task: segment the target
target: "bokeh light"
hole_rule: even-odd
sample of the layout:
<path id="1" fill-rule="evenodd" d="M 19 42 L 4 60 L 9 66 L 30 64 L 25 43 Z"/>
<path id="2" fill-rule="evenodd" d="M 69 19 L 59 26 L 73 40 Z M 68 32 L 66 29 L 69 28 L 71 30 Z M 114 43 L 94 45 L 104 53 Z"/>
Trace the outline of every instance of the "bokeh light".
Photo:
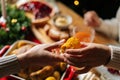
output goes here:
<path id="1" fill-rule="evenodd" d="M 79 1 L 77 0 L 75 0 L 74 3 L 74 5 L 77 5 L 75 6 L 79 5 Z"/>

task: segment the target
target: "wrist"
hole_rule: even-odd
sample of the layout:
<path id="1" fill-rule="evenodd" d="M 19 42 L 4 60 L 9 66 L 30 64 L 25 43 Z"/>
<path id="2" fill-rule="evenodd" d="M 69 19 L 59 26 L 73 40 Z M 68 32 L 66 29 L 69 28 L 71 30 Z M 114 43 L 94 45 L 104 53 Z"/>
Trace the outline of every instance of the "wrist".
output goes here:
<path id="1" fill-rule="evenodd" d="M 120 59 L 120 47 L 116 46 L 109 45 L 111 46 L 109 46 L 111 49 L 111 57 L 109 62 L 106 66 L 114 68 L 119 70 L 120 68 L 120 63 L 119 65 Z"/>
<path id="2" fill-rule="evenodd" d="M 25 68 L 28 67 L 28 62 L 26 53 L 22 53 L 22 54 L 17 55 L 18 60 L 20 64 L 21 68 Z"/>
<path id="3" fill-rule="evenodd" d="M 112 51 L 110 47 L 108 45 L 107 48 L 107 54 L 106 61 L 104 65 L 107 65 L 109 62 L 111 58 L 111 55 Z"/>

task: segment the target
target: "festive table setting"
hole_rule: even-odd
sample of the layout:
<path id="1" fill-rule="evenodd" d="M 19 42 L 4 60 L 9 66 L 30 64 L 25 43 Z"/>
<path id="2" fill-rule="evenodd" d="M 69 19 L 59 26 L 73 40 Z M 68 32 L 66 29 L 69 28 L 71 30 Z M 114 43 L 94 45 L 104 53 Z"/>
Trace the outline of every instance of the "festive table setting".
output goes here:
<path id="1" fill-rule="evenodd" d="M 80 48 L 83 46 L 79 45 L 78 45 L 80 41 L 91 42 L 92 42 L 109 45 L 108 44 L 118 45 L 118 43 L 114 40 L 110 38 L 108 38 L 104 35 L 95 31 L 95 30 L 89 27 L 84 25 L 83 20 L 83 18 L 71 9 L 62 3 L 58 1 L 52 0 L 10 0 L 12 1 L 1 0 L 1 5 L 0 16 L 1 14 L 0 23 L 0 57 L 2 57 L 13 54 L 19 54 L 19 51 L 25 48 L 29 49 L 34 46 L 38 44 L 49 43 L 53 43 L 60 40 L 64 39 L 66 40 L 65 44 L 59 48 L 63 51 L 68 48 Z M 75 74 L 72 66 L 62 62 L 61 62 L 59 63 L 58 63 L 54 66 L 48 66 L 50 65 L 41 68 L 35 67 L 30 67 L 26 69 L 21 69 L 20 73 L 11 75 L 6 77 L 0 78 L 0 80 L 119 80 L 120 78 L 120 72 L 116 70 L 106 68 L 106 67 L 102 66 L 95 68 L 84 74 Z M 35 73 L 34 74 L 34 75 L 31 74 Z"/>

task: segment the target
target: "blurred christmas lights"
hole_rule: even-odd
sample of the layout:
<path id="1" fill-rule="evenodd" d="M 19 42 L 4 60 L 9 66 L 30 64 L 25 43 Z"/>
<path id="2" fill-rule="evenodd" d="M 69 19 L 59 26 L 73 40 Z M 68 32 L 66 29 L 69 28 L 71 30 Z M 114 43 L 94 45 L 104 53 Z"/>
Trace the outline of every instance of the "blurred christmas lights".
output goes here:
<path id="1" fill-rule="evenodd" d="M 78 6 L 79 5 L 79 1 L 78 0 L 74 0 L 74 5 Z"/>

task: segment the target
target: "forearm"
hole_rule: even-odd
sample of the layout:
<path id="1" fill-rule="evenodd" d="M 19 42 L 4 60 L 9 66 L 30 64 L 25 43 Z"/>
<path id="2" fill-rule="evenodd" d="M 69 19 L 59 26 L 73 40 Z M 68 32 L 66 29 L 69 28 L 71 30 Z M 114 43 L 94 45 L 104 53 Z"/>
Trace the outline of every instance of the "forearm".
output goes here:
<path id="1" fill-rule="evenodd" d="M 120 70 L 120 47 L 113 46 L 109 46 L 111 49 L 111 58 L 109 62 L 106 66 L 114 68 Z"/>
<path id="2" fill-rule="evenodd" d="M 101 24 L 100 24 L 99 28 L 95 28 L 97 29 L 95 30 L 103 33 L 109 37 L 114 38 L 112 39 L 117 39 L 119 36 L 119 23 L 117 19 L 105 20 L 99 19 L 101 20 Z"/>
<path id="3" fill-rule="evenodd" d="M 18 60 L 16 56 L 17 55 L 12 55 L 8 56 L 0 58 L 0 77 L 1 77 L 12 74 L 18 73 L 20 70 L 20 65 Z"/>

